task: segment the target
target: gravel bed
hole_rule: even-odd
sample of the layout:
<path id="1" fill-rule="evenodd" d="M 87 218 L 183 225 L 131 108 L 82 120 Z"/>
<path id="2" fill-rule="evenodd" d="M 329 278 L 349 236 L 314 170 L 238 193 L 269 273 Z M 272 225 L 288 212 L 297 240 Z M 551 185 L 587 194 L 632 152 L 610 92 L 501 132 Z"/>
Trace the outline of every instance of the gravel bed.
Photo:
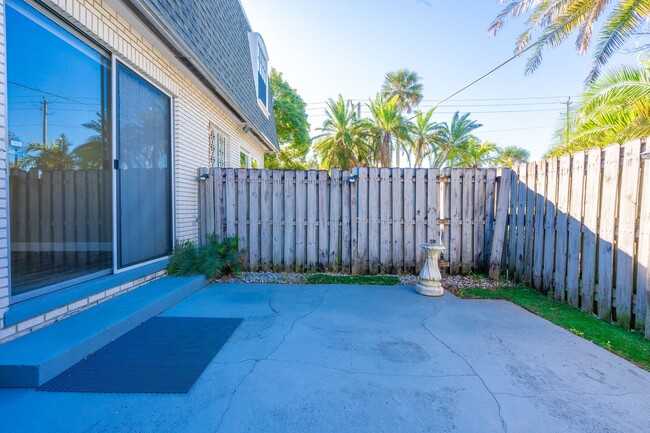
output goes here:
<path id="1" fill-rule="evenodd" d="M 278 284 L 305 284 L 307 281 L 307 274 L 286 272 L 243 272 L 237 275 L 221 277 L 215 281 L 218 283 L 255 283 Z M 506 280 L 495 281 L 485 278 L 479 278 L 475 276 L 464 276 L 460 275 L 450 276 L 443 276 L 442 284 L 445 289 L 454 292 L 470 288 L 481 288 L 490 290 L 494 290 L 501 287 L 507 287 L 515 285 L 511 282 Z M 414 286 L 419 278 L 415 275 L 397 275 L 400 280 L 400 285 L 407 286 Z M 344 276 L 347 274 L 327 273 L 330 275 Z"/>

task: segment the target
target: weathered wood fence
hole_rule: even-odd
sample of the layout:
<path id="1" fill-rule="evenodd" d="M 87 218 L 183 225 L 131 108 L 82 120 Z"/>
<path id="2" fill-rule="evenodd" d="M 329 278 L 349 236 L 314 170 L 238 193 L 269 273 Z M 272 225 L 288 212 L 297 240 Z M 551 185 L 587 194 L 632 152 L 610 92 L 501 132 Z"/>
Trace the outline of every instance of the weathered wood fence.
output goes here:
<path id="1" fill-rule="evenodd" d="M 623 145 L 616 145 L 523 165 L 514 172 L 504 173 L 504 182 L 510 177 L 510 193 L 509 228 L 507 238 L 507 272 L 514 278 L 540 290 L 552 292 L 556 298 L 607 320 L 614 320 L 626 328 L 646 329 L 646 334 L 650 339 L 650 315 L 646 315 L 650 275 L 650 164 L 639 157 L 646 147 L 640 140 Z"/>
<path id="2" fill-rule="evenodd" d="M 410 272 L 418 272 L 425 258 L 420 243 L 437 242 L 447 245 L 443 264 L 453 273 L 481 272 L 487 267 L 494 229 L 495 199 L 498 184 L 496 169 L 454 169 L 441 172 L 435 169 L 398 169 L 360 168 L 354 171 L 283 171 L 211 168 L 199 170 L 199 174 L 209 178 L 199 183 L 200 235 L 202 239 L 213 232 L 221 236 L 239 236 L 241 249 L 246 252 L 246 267 L 251 270 L 326 270 L 366 274 Z"/>
<path id="3" fill-rule="evenodd" d="M 111 170 L 46 170 L 30 169 L 29 171 L 13 168 L 9 170 L 10 180 L 11 196 L 23 198 L 10 203 L 11 220 L 11 235 L 12 269 L 14 276 L 34 274 L 40 272 L 59 272 L 59 266 L 73 271 L 75 267 L 84 266 L 89 262 L 97 262 L 97 254 L 104 254 L 110 261 L 112 248 L 112 202 L 103 199 L 111 195 Z"/>

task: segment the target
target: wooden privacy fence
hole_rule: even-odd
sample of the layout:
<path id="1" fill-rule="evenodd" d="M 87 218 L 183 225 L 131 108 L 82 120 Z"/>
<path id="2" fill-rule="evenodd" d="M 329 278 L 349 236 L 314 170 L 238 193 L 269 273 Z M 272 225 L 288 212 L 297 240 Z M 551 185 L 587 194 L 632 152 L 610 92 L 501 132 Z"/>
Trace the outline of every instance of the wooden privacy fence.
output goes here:
<path id="1" fill-rule="evenodd" d="M 626 328 L 633 327 L 641 331 L 646 325 L 646 335 L 650 338 L 650 317 L 646 317 L 646 299 L 649 288 L 650 263 L 650 166 L 640 156 L 645 147 L 640 140 L 623 145 L 615 145 L 519 166 L 516 172 L 504 174 L 504 182 L 510 177 L 510 192 L 509 227 L 507 239 L 507 271 L 514 278 L 543 291 L 551 291 L 557 300 L 563 300 L 590 313 L 595 313 L 604 320 L 614 320 Z"/>
<path id="2" fill-rule="evenodd" d="M 424 253 L 419 244 L 426 242 L 443 243 L 446 247 L 443 264 L 453 273 L 481 272 L 487 267 L 494 229 L 495 197 L 498 182 L 496 169 L 453 169 L 440 173 L 438 169 L 359 168 L 352 173 L 335 169 L 331 171 L 296 171 L 229 169 L 199 169 L 200 186 L 199 191 L 199 218 L 201 239 L 212 233 L 222 236 L 239 236 L 241 249 L 246 252 L 246 267 L 251 270 L 327 270 L 365 274 L 415 272 L 423 265 Z"/>

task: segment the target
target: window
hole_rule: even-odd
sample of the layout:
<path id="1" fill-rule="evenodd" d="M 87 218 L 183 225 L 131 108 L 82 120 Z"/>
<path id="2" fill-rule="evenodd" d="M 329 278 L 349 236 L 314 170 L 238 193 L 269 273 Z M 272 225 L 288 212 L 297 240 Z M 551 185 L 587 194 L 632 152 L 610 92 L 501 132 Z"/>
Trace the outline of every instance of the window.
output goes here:
<path id="1" fill-rule="evenodd" d="M 110 271 L 113 257 L 112 230 L 112 155 L 110 131 L 111 63 L 107 55 L 22 1 L 8 1 L 6 11 L 9 137 L 11 141 L 9 178 L 11 274 L 12 296 L 20 296 L 47 287 L 66 285 Z"/>
<path id="2" fill-rule="evenodd" d="M 251 161 L 251 168 L 256 169 L 260 168 L 259 167 L 259 164 L 257 159 L 251 157 L 250 159 Z"/>
<path id="3" fill-rule="evenodd" d="M 258 45 L 258 98 L 264 106 L 268 108 L 268 62 L 264 51 L 261 45 Z"/>
<path id="4" fill-rule="evenodd" d="M 227 155 L 226 154 L 228 138 L 226 134 L 214 128 L 211 128 L 209 138 L 209 162 L 211 167 L 226 168 Z"/>
<path id="5" fill-rule="evenodd" d="M 253 77 L 257 94 L 258 105 L 267 118 L 270 115 L 268 111 L 269 105 L 269 77 L 268 54 L 263 39 L 259 33 L 249 33 L 249 44 Z"/>
<path id="6" fill-rule="evenodd" d="M 242 152 L 240 152 L 240 168 L 248 168 L 249 159 L 248 155 Z"/>

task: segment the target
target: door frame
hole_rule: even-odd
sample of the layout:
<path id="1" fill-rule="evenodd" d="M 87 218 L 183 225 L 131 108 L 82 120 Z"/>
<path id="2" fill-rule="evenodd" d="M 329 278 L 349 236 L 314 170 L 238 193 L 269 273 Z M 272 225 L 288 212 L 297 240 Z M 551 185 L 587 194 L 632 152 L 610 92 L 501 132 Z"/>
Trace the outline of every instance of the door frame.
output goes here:
<path id="1" fill-rule="evenodd" d="M 111 89 L 112 95 L 111 113 L 112 117 L 111 131 L 112 157 L 114 162 L 117 158 L 117 125 L 118 121 L 117 114 L 117 73 L 118 65 L 125 68 L 143 80 L 168 97 L 170 101 L 170 114 L 169 118 L 170 130 L 170 208 L 170 221 L 171 249 L 175 247 L 176 231 L 176 211 L 175 188 L 175 142 L 174 111 L 175 107 L 174 95 L 168 90 L 131 66 L 127 60 L 113 52 L 111 58 L 112 67 L 111 72 L 113 85 Z M 151 264 L 161 262 L 169 259 L 169 255 L 164 256 L 144 262 L 121 268 L 118 265 L 118 207 L 117 182 L 118 171 L 113 165 L 112 176 L 112 200 L 113 222 L 112 226 L 113 232 L 113 274 L 117 274 Z"/>

